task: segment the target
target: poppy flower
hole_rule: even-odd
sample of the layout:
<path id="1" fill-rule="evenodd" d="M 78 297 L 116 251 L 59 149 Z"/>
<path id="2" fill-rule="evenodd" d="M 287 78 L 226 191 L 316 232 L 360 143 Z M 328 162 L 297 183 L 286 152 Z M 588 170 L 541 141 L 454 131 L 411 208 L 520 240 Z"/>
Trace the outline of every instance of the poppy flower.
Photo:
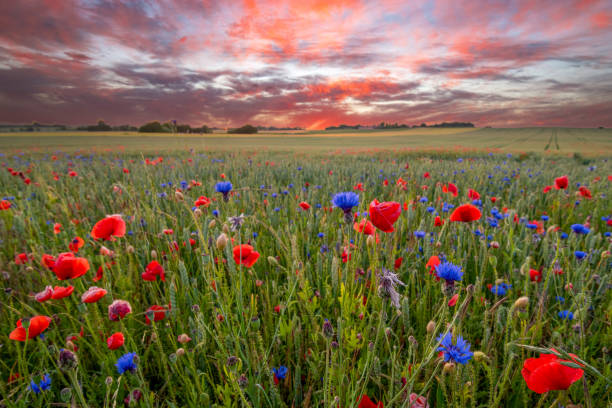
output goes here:
<path id="1" fill-rule="evenodd" d="M 44 254 L 42 257 L 42 262 L 47 268 L 51 270 L 55 264 L 55 257 L 51 256 L 53 255 Z"/>
<path id="2" fill-rule="evenodd" d="M 396 259 L 394 263 L 394 269 L 396 270 L 400 268 L 403 262 L 403 257 L 400 257 Z"/>
<path id="3" fill-rule="evenodd" d="M 459 294 L 456 294 L 452 296 L 452 297 L 448 302 L 448 306 L 450 307 L 454 307 L 456 304 L 458 300 L 459 296 Z"/>
<path id="4" fill-rule="evenodd" d="M 27 337 L 27 339 L 32 339 L 38 336 L 47 329 L 52 319 L 46 316 L 37 316 L 30 318 L 27 327 L 27 329 L 23 327 L 22 322 L 22 318 L 18 320 L 16 325 L 17 327 L 10 333 L 9 338 L 13 340 L 20 341 L 25 341 Z"/>
<path id="5" fill-rule="evenodd" d="M 481 216 L 480 210 L 475 206 L 471 204 L 465 204 L 456 208 L 453 212 L 450 217 L 450 221 L 455 222 L 457 221 L 462 222 L 469 222 L 479 220 Z"/>
<path id="6" fill-rule="evenodd" d="M 442 226 L 444 224 L 444 220 L 439 217 L 441 216 L 436 216 L 434 222 L 434 226 L 439 227 L 437 226 Z"/>
<path id="7" fill-rule="evenodd" d="M 548 193 L 552 188 L 552 186 L 545 186 L 543 190 L 543 193 Z"/>
<path id="8" fill-rule="evenodd" d="M 83 275 L 89 270 L 90 266 L 86 258 L 76 258 L 72 252 L 67 252 L 59 254 L 52 268 L 52 270 L 58 279 L 61 280 L 72 279 L 77 278 Z"/>
<path id="9" fill-rule="evenodd" d="M 571 384 L 581 379 L 584 373 L 582 369 L 571 367 L 561 364 L 563 362 L 570 362 L 572 361 L 562 360 L 553 354 L 540 354 L 540 358 L 530 358 L 525 360 L 521 373 L 529 389 L 539 394 L 555 390 L 565 390 L 569 388 Z"/>
<path id="10" fill-rule="evenodd" d="M 443 186 L 442 191 L 446 193 L 450 193 L 455 197 L 457 197 L 458 193 L 458 190 L 455 184 L 449 182 L 447 185 Z"/>
<path id="11" fill-rule="evenodd" d="M 395 231 L 393 225 L 397 220 L 401 213 L 401 205 L 397 202 L 383 202 L 381 203 L 376 199 L 370 203 L 369 210 L 370 219 L 375 226 L 382 231 L 387 233 Z"/>
<path id="12" fill-rule="evenodd" d="M 375 228 L 373 224 L 368 220 L 364 218 L 358 223 L 354 223 L 353 227 L 356 232 L 358 232 L 362 233 L 366 235 L 373 235 L 375 232 Z"/>
<path id="13" fill-rule="evenodd" d="M 55 223 L 54 226 L 54 234 L 58 235 L 61 231 L 62 225 L 59 223 Z"/>
<path id="14" fill-rule="evenodd" d="M 141 276 L 143 280 L 148 281 L 155 281 L 159 275 L 161 281 L 165 281 L 165 272 L 162 266 L 156 261 L 151 261 L 147 266 Z"/>
<path id="15" fill-rule="evenodd" d="M 374 403 L 368 396 L 364 394 L 361 398 L 359 403 L 358 408 L 384 408 L 384 406 L 382 402 L 378 402 L 378 404 Z"/>
<path id="16" fill-rule="evenodd" d="M 125 222 L 120 215 L 112 215 L 104 218 L 96 223 L 93 228 L 91 232 L 92 238 L 97 239 L 110 240 L 115 238 L 113 237 L 124 237 L 126 230 L 126 226 Z"/>
<path id="17" fill-rule="evenodd" d="M 555 187 L 557 190 L 562 189 L 567 189 L 569 182 L 568 177 L 566 176 L 561 176 L 563 177 L 556 178 L 555 181 Z"/>
<path id="18" fill-rule="evenodd" d="M 124 300 L 114 300 L 108 308 L 108 313 L 110 321 L 118 321 L 123 318 L 128 314 L 132 312 L 130 303 Z"/>
<path id="19" fill-rule="evenodd" d="M 437 266 L 440 265 L 441 261 L 440 261 L 439 257 L 434 255 L 435 256 L 431 256 L 426 264 L 426 266 L 429 270 L 430 274 L 433 274 L 435 271 Z"/>
<path id="20" fill-rule="evenodd" d="M 74 288 L 73 286 L 64 287 L 56 286 L 54 287 L 51 298 L 56 300 L 64 298 L 68 296 L 73 292 Z"/>
<path id="21" fill-rule="evenodd" d="M 208 207 L 211 201 L 210 199 L 204 196 L 200 196 L 194 203 L 194 206 L 198 207 L 201 206 Z"/>
<path id="22" fill-rule="evenodd" d="M 121 332 L 117 332 L 108 337 L 107 342 L 108 349 L 112 350 L 116 350 L 124 344 L 124 336 Z"/>
<path id="23" fill-rule="evenodd" d="M 20 253 L 15 256 L 15 263 L 18 265 L 26 264 L 29 260 L 29 258 L 27 254 L 25 253 Z"/>
<path id="24" fill-rule="evenodd" d="M 476 191 L 472 189 L 469 189 L 468 192 L 468 197 L 473 200 L 477 200 L 480 199 L 480 194 Z"/>
<path id="25" fill-rule="evenodd" d="M 7 200 L 0 200 L 0 210 L 7 210 L 11 208 L 11 202 Z"/>
<path id="26" fill-rule="evenodd" d="M 163 307 L 158 305 L 154 305 L 150 307 L 147 310 L 145 314 L 146 320 L 146 324 L 148 325 L 152 324 L 149 316 L 151 316 L 155 322 L 159 321 L 164 319 L 166 315 L 166 308 Z"/>
<path id="27" fill-rule="evenodd" d="M 53 293 L 53 287 L 49 285 L 43 290 L 44 291 L 35 294 L 35 300 L 42 303 L 50 299 Z"/>
<path id="28" fill-rule="evenodd" d="M 585 186 L 581 186 L 579 189 L 579 191 L 580 195 L 588 199 L 591 199 L 592 197 L 591 191 L 587 188 Z"/>
<path id="29" fill-rule="evenodd" d="M 542 279 L 542 275 L 541 271 L 534 269 L 530 269 L 529 273 L 530 279 L 531 281 L 540 282 Z"/>
<path id="30" fill-rule="evenodd" d="M 69 245 L 69 249 L 73 252 L 77 253 L 79 249 L 84 246 L 84 241 L 83 239 L 79 237 L 75 237 L 70 243 Z"/>
<path id="31" fill-rule="evenodd" d="M 303 210 L 306 210 L 310 209 L 311 206 L 306 202 L 302 201 L 304 202 L 300 202 L 299 205 Z"/>
<path id="32" fill-rule="evenodd" d="M 258 252 L 254 251 L 254 248 L 250 245 L 246 244 L 242 244 L 233 248 L 233 258 L 236 264 L 241 264 L 248 268 L 252 267 L 258 259 L 260 255 Z"/>
<path id="33" fill-rule="evenodd" d="M 107 291 L 104 289 L 93 286 L 94 287 L 90 287 L 87 291 L 83 293 L 81 297 L 81 301 L 84 303 L 94 303 L 98 301 L 107 294 Z"/>

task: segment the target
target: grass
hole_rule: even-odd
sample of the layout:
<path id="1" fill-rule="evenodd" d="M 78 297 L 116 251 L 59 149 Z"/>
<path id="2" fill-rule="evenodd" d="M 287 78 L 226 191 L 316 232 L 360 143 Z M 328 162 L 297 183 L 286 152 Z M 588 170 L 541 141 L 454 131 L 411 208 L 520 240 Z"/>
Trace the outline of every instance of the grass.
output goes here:
<path id="1" fill-rule="evenodd" d="M 0 133 L 0 150 L 7 152 L 24 150 L 50 151 L 56 149 L 71 151 L 83 150 L 110 151 L 117 149 L 134 152 L 139 151 L 153 152 L 161 150 L 186 150 L 190 148 L 213 151 L 226 150 L 286 151 L 327 152 L 341 150 L 359 152 L 385 150 L 443 150 L 494 152 L 534 152 L 555 155 L 566 155 L 577 153 L 589 156 L 609 155 L 612 150 L 612 129 L 531 128 L 519 129 L 442 129 L 438 128 L 424 129 L 417 128 L 406 130 L 369 130 L 355 131 L 287 133 L 278 132 L 253 135 L 229 135 L 223 134 L 197 135 L 140 134 L 133 132 L 49 132 L 27 133 Z"/>
<path id="2" fill-rule="evenodd" d="M 425 397 L 431 407 L 544 407 L 574 403 L 589 407 L 609 406 L 612 375 L 610 357 L 612 301 L 609 227 L 611 183 L 607 130 L 482 129 L 455 134 L 448 130 L 386 132 L 371 138 L 343 135 L 171 136 L 23 135 L 2 136 L 2 196 L 12 207 L 0 212 L 0 261 L 3 289 L 0 293 L 0 402 L 9 407 L 77 406 L 112 407 L 131 397 L 146 407 L 212 406 L 217 407 L 356 407 L 363 394 L 390 407 L 409 406 L 411 393 Z M 585 375 L 566 390 L 538 394 L 528 388 L 521 372 L 525 360 L 553 348 L 579 356 Z M 331 207 L 332 195 L 344 191 L 359 192 L 355 221 L 363 219 L 372 200 L 399 202 L 403 209 L 391 233 L 377 232 L 379 241 L 356 231 L 340 209 Z M 77 235 L 86 242 L 76 255 L 87 259 L 91 270 L 79 278 L 61 282 L 41 261 L 44 254 L 62 254 Z M 462 335 L 476 354 L 465 364 L 447 364 L 438 354 L 438 335 Z M 434 254 L 462 267 L 463 278 L 449 293 L 425 266 Z M 8 339 L 17 321 L 39 314 L 53 318 L 43 337 L 21 342 Z M 95 240 L 89 235 L 95 223 L 109 214 L 122 214 L 127 234 L 112 241 Z M 471 223 L 449 222 L 450 213 L 468 201 L 469 188 L 480 192 L 482 218 Z M 380 285 L 383 268 L 398 273 L 399 308 L 394 305 Z M 251 268 L 235 262 L 232 249 L 247 242 L 261 255 Z M 38 303 L 33 296 L 48 286 L 74 286 L 74 294 Z M 590 159 L 547 157 L 545 146 L 567 156 L 573 137 L 585 137 L 582 153 Z M 117 322 L 108 319 L 108 306 L 116 299 L 128 300 L 133 311 Z M 144 281 L 141 274 L 153 259 L 165 268 L 165 281 Z M 137 369 L 120 374 L 114 364 L 127 352 L 137 353 Z M 97 303 L 82 304 L 80 295 L 93 285 L 108 291 Z M 38 382 L 45 373 L 52 379 L 50 388 L 36 395 L 29 387 L 31 379 Z M 116 331 L 125 334 L 125 344 L 115 351 L 107 348 L 107 338 Z M 569 175 L 569 189 L 543 192 L 560 175 Z M 214 184 L 231 180 L 234 191 L 225 202 Z M 147 324 L 152 304 L 164 308 L 160 321 Z M 489 287 L 502 282 L 512 285 L 505 295 L 494 294 Z M 589 223 L 587 235 L 572 233 L 571 224 Z M 60 360 L 60 349 L 72 350 L 79 362 Z M 234 230 L 228 217 L 246 215 L 242 226 Z M 459 187 L 457 198 L 442 189 L 449 181 Z M 213 200 L 195 212 L 194 203 L 202 195 Z M 593 198 L 580 197 L 576 183 L 589 188 Z M 288 368 L 285 378 L 276 378 L 271 369 Z M 565 309 L 574 315 L 571 321 L 559 317 Z M 574 251 L 585 251 L 586 257 L 579 261 Z M 304 200 L 312 207 L 304 211 L 298 204 Z M 480 153 L 490 147 L 504 153 Z M 436 215 L 447 222 L 434 226 Z M 542 228 L 528 228 L 538 220 Z M 224 247 L 222 233 L 231 241 Z M 101 267 L 102 279 L 93 280 Z M 424 143 L 429 151 L 415 150 Z"/>

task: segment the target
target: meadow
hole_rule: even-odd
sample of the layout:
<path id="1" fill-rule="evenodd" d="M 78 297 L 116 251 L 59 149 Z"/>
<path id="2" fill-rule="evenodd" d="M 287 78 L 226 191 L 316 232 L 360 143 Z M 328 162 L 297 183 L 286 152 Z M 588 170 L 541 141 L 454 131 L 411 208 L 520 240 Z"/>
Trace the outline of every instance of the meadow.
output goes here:
<path id="1" fill-rule="evenodd" d="M 10 407 L 118 407 L 469 407 L 603 407 L 611 405 L 612 223 L 612 136 L 610 129 L 420 129 L 382 132 L 188 136 L 96 135 L 69 133 L 0 135 L 0 272 L 0 405 Z"/>

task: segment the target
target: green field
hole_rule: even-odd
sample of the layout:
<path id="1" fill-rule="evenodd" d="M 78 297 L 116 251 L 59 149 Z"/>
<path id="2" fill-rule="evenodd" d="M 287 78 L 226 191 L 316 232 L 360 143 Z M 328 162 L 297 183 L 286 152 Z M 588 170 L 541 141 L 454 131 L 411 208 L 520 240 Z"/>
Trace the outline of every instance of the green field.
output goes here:
<path id="1" fill-rule="evenodd" d="M 360 152 L 374 150 L 430 150 L 457 151 L 468 150 L 503 152 L 536 152 L 557 155 L 578 153 L 591 156 L 609 154 L 612 150 L 612 129 L 539 128 L 501 129 L 486 128 L 468 129 L 450 129 L 428 128 L 426 129 L 388 130 L 381 131 L 373 130 L 334 132 L 321 131 L 298 133 L 263 133 L 255 135 L 230 135 L 218 133 L 206 135 L 141 134 L 133 132 L 58 132 L 0 133 L 0 151 L 9 152 L 39 150 L 43 151 L 62 150 L 72 151 L 93 149 L 97 151 L 112 150 L 142 151 L 179 150 L 194 148 L 205 150 L 228 150 L 287 151 L 302 150 L 323 152 L 341 150 L 356 151 Z"/>

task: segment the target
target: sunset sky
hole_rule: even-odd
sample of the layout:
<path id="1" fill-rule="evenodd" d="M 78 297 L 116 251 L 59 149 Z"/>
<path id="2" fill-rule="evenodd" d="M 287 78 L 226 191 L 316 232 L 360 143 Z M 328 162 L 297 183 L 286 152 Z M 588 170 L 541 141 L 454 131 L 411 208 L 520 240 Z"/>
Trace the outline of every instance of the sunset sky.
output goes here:
<path id="1" fill-rule="evenodd" d="M 374 124 L 382 121 L 412 124 L 446 121 L 471 121 L 480 126 L 612 126 L 612 0 L 465 1 L 449 0 L 427 1 L 361 1 L 357 0 L 219 1 L 185 0 L 177 1 L 15 0 L 0 3 L 0 123 L 28 123 L 35 120 L 43 123 L 88 124 L 103 118 L 107 123 L 139 125 L 149 120 L 176 120 L 196 126 L 234 126 L 250 123 L 255 125 L 294 126 L 316 129 L 339 124 Z"/>

